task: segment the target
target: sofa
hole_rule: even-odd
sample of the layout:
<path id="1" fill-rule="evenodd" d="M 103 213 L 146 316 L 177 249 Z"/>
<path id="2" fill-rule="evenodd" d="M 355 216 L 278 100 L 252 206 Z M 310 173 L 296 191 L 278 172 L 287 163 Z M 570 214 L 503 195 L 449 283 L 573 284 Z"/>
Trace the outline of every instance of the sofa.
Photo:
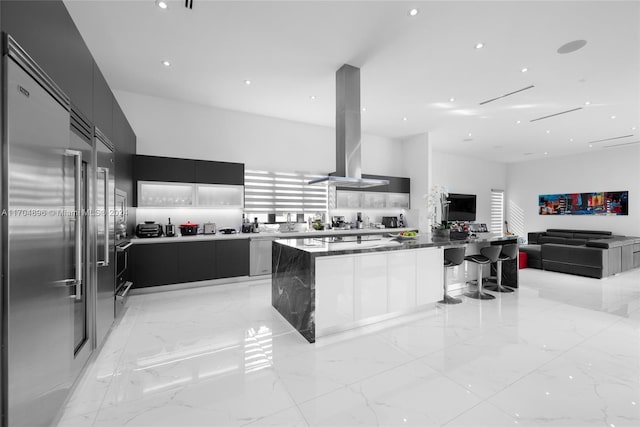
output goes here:
<path id="1" fill-rule="evenodd" d="M 610 231 L 588 230 L 550 229 L 543 232 L 534 232 L 528 233 L 528 244 L 520 246 L 520 252 L 527 252 L 527 263 L 528 267 L 579 275 L 596 278 L 603 278 L 635 268 L 640 267 L 640 237 L 613 235 Z"/>

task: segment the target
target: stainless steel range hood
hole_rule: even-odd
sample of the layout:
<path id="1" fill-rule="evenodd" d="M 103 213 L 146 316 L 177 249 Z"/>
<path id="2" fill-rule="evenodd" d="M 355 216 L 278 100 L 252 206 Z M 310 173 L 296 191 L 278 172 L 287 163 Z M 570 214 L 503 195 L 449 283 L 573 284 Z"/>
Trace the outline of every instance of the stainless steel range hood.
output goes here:
<path id="1" fill-rule="evenodd" d="M 361 118 L 360 95 L 360 68 L 345 64 L 336 72 L 336 170 L 335 174 L 309 181 L 309 185 L 325 183 L 341 187 L 360 188 L 366 188 L 385 185 L 389 184 L 389 180 L 362 178 L 361 161 Z"/>

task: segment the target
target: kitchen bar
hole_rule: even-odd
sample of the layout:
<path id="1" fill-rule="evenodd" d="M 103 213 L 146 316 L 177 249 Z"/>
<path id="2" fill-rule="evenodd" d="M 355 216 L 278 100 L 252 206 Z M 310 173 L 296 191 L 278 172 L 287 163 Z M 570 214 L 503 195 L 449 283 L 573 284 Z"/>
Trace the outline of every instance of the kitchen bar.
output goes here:
<path id="1" fill-rule="evenodd" d="M 443 253 L 445 248 L 466 245 L 467 254 L 478 253 L 481 246 L 518 242 L 514 236 L 501 236 L 483 232 L 483 236 L 471 239 L 438 241 L 428 236 L 421 236 L 415 239 L 403 239 L 399 237 L 361 236 L 344 237 L 339 241 L 334 238 L 315 238 L 278 240 L 273 243 L 272 305 L 287 321 L 311 343 L 315 342 L 316 337 L 395 317 L 428 307 L 443 297 Z M 506 264 L 503 273 L 503 283 L 517 288 L 517 267 Z"/>

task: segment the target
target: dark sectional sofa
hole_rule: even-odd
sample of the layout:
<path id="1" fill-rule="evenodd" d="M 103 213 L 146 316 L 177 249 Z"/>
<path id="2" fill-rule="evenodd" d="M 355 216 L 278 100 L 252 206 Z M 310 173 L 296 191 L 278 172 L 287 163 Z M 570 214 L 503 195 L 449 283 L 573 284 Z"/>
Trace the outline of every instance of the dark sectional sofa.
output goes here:
<path id="1" fill-rule="evenodd" d="M 527 263 L 528 267 L 598 278 L 602 278 L 635 268 L 640 267 L 640 237 L 620 236 L 607 231 L 574 230 L 564 229 L 548 229 L 548 231 L 528 233 L 528 245 L 520 245 L 520 251 L 527 253 Z"/>

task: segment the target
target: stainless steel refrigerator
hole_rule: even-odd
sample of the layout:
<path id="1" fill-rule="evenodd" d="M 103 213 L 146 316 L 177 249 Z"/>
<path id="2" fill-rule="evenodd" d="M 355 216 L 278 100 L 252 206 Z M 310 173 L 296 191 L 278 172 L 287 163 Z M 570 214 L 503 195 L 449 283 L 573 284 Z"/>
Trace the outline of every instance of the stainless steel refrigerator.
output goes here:
<path id="1" fill-rule="evenodd" d="M 79 132 L 71 132 L 70 100 L 16 42 L 8 36 L 2 58 L 3 83 L 2 112 L 2 250 L 2 425 L 31 426 L 51 425 L 66 399 L 72 384 L 94 347 L 93 324 L 94 262 L 91 242 L 94 234 L 91 217 L 81 212 L 92 207 L 95 154 L 93 139 Z"/>

